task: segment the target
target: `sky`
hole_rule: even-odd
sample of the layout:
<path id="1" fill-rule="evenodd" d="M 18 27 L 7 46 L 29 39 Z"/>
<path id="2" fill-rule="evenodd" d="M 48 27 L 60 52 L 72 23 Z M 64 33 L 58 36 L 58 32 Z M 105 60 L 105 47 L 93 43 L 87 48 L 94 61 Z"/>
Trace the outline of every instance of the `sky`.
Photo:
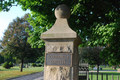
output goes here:
<path id="1" fill-rule="evenodd" d="M 3 36 L 3 34 L 7 28 L 10 22 L 14 21 L 12 20 L 18 17 L 20 17 L 20 18 L 24 16 L 26 13 L 30 13 L 30 10 L 24 11 L 21 9 L 21 6 L 16 6 L 18 7 L 14 6 L 12 7 L 11 7 L 10 11 L 6 12 L 0 12 L 0 40 Z"/>

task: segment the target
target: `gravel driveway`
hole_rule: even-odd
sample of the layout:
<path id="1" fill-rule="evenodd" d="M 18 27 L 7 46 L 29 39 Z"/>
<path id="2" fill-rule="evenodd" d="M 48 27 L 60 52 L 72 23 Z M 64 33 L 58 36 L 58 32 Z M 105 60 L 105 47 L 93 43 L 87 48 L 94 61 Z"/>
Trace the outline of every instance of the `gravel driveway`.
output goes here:
<path id="1" fill-rule="evenodd" d="M 43 78 L 43 74 L 45 73 L 42 72 L 38 72 L 40 73 L 36 73 L 28 75 L 18 77 L 9 79 L 6 80 L 45 80 Z"/>

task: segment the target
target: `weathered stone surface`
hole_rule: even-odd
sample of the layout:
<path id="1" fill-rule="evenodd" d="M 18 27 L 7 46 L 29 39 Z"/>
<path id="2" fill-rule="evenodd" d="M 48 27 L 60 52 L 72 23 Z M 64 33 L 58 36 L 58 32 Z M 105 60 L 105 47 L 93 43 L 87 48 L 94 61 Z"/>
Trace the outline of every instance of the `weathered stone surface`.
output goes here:
<path id="1" fill-rule="evenodd" d="M 51 66 L 47 66 L 46 69 L 47 71 L 46 76 L 48 77 L 45 77 L 45 80 L 72 80 L 70 79 L 71 77 L 70 78 L 71 74 L 71 68 L 69 67 L 57 67 Z"/>
<path id="2" fill-rule="evenodd" d="M 52 28 L 51 28 L 47 31 L 41 34 L 41 38 L 44 39 L 65 39 L 70 38 L 68 39 L 73 38 L 75 39 L 77 36 L 76 32 L 74 31 L 69 27 L 67 19 L 57 19 L 55 23 Z"/>
<path id="3" fill-rule="evenodd" d="M 70 16 L 70 8 L 64 4 L 60 5 L 55 9 L 55 14 L 56 18 L 69 18 Z"/>
<path id="4" fill-rule="evenodd" d="M 46 43 L 46 52 L 69 52 L 69 53 L 73 52 L 73 45 L 72 44 L 74 43 L 70 42 L 66 42 L 68 41 L 64 42 L 60 42 L 56 43 L 57 42 L 52 43 L 54 42 L 48 43 Z"/>

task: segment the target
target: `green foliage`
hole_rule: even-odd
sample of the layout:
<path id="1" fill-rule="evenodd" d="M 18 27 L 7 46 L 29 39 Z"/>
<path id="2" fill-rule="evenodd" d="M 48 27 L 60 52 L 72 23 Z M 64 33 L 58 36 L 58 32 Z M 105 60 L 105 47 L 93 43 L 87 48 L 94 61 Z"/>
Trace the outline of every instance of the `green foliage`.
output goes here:
<path id="1" fill-rule="evenodd" d="M 40 67 L 44 66 L 40 63 L 36 65 L 38 66 L 36 67 Z"/>
<path id="2" fill-rule="evenodd" d="M 20 59 L 22 64 L 21 66 L 22 66 L 25 58 L 27 59 L 32 58 L 30 59 L 37 58 L 39 54 L 39 53 L 37 48 L 32 49 L 30 45 L 27 41 L 28 37 L 28 33 L 24 30 L 27 28 L 32 29 L 32 25 L 31 27 L 30 24 L 25 20 L 28 18 L 28 14 L 25 15 L 25 16 L 21 18 L 17 17 L 17 18 L 13 20 L 14 21 L 10 23 L 7 30 L 5 31 L 4 36 L 1 41 L 1 44 L 3 48 L 1 54 L 9 56 L 11 55 L 17 58 L 18 59 Z"/>
<path id="3" fill-rule="evenodd" d="M 120 46 L 119 48 L 120 42 L 120 36 L 119 38 L 120 32 L 120 19 L 116 19 L 115 22 L 109 23 L 111 24 L 102 25 L 98 24 L 95 28 L 93 28 L 94 31 L 93 36 L 89 42 L 89 45 L 94 45 L 92 46 L 98 45 L 102 45 L 106 47 L 101 53 L 101 57 L 104 59 L 105 59 L 110 63 L 108 64 L 115 65 L 116 65 L 120 63 L 119 59 L 120 57 L 120 53 L 119 55 L 120 51 Z"/>
<path id="4" fill-rule="evenodd" d="M 97 0 L 86 0 L 88 1 L 82 0 L 74 0 L 76 1 L 70 0 L 61 0 L 59 1 L 55 0 L 43 1 L 45 0 L 37 1 L 21 0 L 20 5 L 21 3 L 22 7 L 23 10 L 30 9 L 32 12 L 28 20 L 33 27 L 35 29 L 32 31 L 28 31 L 30 34 L 29 40 L 28 41 L 31 45 L 33 47 L 40 47 L 44 44 L 42 40 L 40 40 L 40 34 L 47 30 L 48 29 L 53 25 L 55 20 L 54 13 L 55 8 L 60 4 L 65 4 L 67 5 L 71 8 L 71 12 L 72 14 L 69 20 L 69 23 L 72 29 L 73 29 L 80 35 L 82 39 L 83 44 L 84 46 L 86 42 L 86 38 L 90 38 L 89 39 L 93 36 L 92 33 L 94 33 L 93 28 L 97 25 L 92 25 L 95 23 L 99 24 L 100 23 L 109 24 L 107 23 L 113 22 L 114 18 L 115 18 L 119 15 L 116 15 L 120 12 L 118 12 L 119 8 L 117 7 L 120 3 L 118 3 L 118 1 L 113 1 L 103 0 L 105 1 Z M 117 2 L 118 4 L 114 4 L 113 2 Z M 103 7 L 98 7 L 101 6 Z M 115 9 L 116 8 L 118 9 Z M 114 12 L 111 12 L 112 11 Z"/>
<path id="5" fill-rule="evenodd" d="M 15 64 L 16 60 L 14 56 L 13 58 L 13 55 L 4 55 L 4 62 L 7 62 L 5 61 L 10 62 L 14 62 Z M 1 52 L 1 54 L 2 54 L 2 53 Z"/>
<path id="6" fill-rule="evenodd" d="M 37 63 L 35 63 L 30 64 L 34 67 L 38 66 L 35 64 Z"/>
<path id="7" fill-rule="evenodd" d="M 28 20 L 33 27 L 33 30 L 31 30 L 27 28 L 26 30 L 29 34 L 30 38 L 29 36 L 28 41 L 29 42 L 32 48 L 40 48 L 44 47 L 45 44 L 43 40 L 40 39 L 41 33 L 42 33 L 47 30 L 46 27 L 40 27 L 39 24 L 38 20 L 37 23 L 35 19 L 33 19 L 32 15 L 29 15 L 29 16 Z M 44 24 L 42 23 L 46 24 L 48 23 L 43 22 L 41 23 Z"/>
<path id="8" fill-rule="evenodd" d="M 91 65 L 89 66 L 93 69 L 95 66 L 96 65 Z"/>
<path id="9" fill-rule="evenodd" d="M 17 4 L 15 4 L 15 1 L 17 0 L 1 0 L 0 3 L 0 11 L 9 11 L 12 6 L 17 6 Z"/>
<path id="10" fill-rule="evenodd" d="M 4 68 L 9 69 L 10 67 L 8 62 L 6 61 L 3 65 Z"/>
<path id="11" fill-rule="evenodd" d="M 90 45 L 90 46 L 94 46 L 98 45 L 105 46 L 112 41 L 117 43 L 119 42 L 117 39 L 117 41 L 110 37 L 115 34 L 114 33 L 115 30 L 119 30 L 116 26 L 110 27 L 112 23 L 112 25 L 116 25 L 116 21 L 119 16 L 120 12 L 119 9 L 120 1 L 116 0 L 91 0 L 93 1 L 89 0 L 59 0 L 61 1 L 54 0 L 50 0 L 46 1 L 42 0 L 41 1 L 37 1 L 21 0 L 19 4 L 21 4 L 23 10 L 30 9 L 32 12 L 28 20 L 33 27 L 33 30 L 26 30 L 28 31 L 30 36 L 28 40 L 28 41 L 33 48 L 40 47 L 38 48 L 43 47 L 44 43 L 40 38 L 41 33 L 42 33 L 47 30 L 53 25 L 55 20 L 54 13 L 55 8 L 60 4 L 65 4 L 70 7 L 71 11 L 71 16 L 69 20 L 69 24 L 73 30 L 75 30 L 80 36 L 82 40 L 83 46 Z M 85 43 L 87 42 L 88 39 L 89 41 L 89 43 Z M 115 49 L 118 49 L 119 51 L 119 47 Z M 119 37 L 117 34 L 116 37 Z M 115 45 L 110 45 L 113 46 Z M 115 51 L 114 53 L 116 53 Z M 119 55 L 118 53 L 117 55 Z M 115 4 L 116 3 L 118 4 Z M 101 6 L 103 7 L 100 7 Z"/>
<path id="12" fill-rule="evenodd" d="M 37 63 L 44 63 L 45 58 L 44 53 L 45 55 L 45 47 L 42 48 L 41 47 L 39 53 L 40 51 L 40 55 L 36 60 Z"/>
<path id="13" fill-rule="evenodd" d="M 44 55 L 40 57 L 36 60 L 37 64 L 39 62 L 44 63 L 45 57 Z"/>
<path id="14" fill-rule="evenodd" d="M 85 61 L 91 65 L 98 65 L 98 66 L 104 62 L 105 62 L 104 59 L 103 60 L 100 56 L 100 53 L 103 48 L 103 47 L 98 46 L 94 47 L 87 46 L 87 47 L 80 48 L 79 52 L 80 54 L 80 59 L 84 59 Z"/>
<path id="15" fill-rule="evenodd" d="M 119 64 L 120 62 L 118 55 L 119 57 L 120 55 L 119 53 L 120 49 L 120 44 L 119 34 L 120 34 L 119 30 L 120 30 L 119 26 L 119 22 L 118 18 L 120 17 L 120 1 L 118 0 L 46 0 L 48 1 L 42 0 L 19 0 L 15 0 L 16 2 L 20 2 L 17 4 L 21 5 L 23 10 L 25 10 L 30 9 L 31 13 L 29 16 L 28 21 L 33 26 L 33 30 L 29 29 L 25 30 L 29 33 L 28 44 L 29 42 L 32 47 L 33 48 L 40 48 L 44 47 L 45 44 L 44 43 L 40 38 L 41 33 L 51 28 L 55 21 L 54 11 L 56 7 L 60 4 L 65 4 L 70 7 L 71 11 L 71 16 L 69 19 L 69 24 L 71 28 L 77 32 L 80 36 L 83 44 L 80 46 L 85 46 L 89 45 L 90 46 L 94 46 L 98 45 L 106 47 L 101 54 L 101 56 L 107 60 L 111 64 Z M 4 10 L 3 9 L 3 7 L 0 7 L 0 9 Z M 5 4 L 7 3 L 3 3 L 7 6 L 9 6 Z M 90 40 L 89 41 L 89 42 L 86 41 Z M 109 45 L 109 46 L 106 45 L 110 44 Z M 104 56 L 106 57 L 103 57 Z"/>
<path id="16" fill-rule="evenodd" d="M 13 63 L 11 62 L 9 62 L 9 66 L 12 67 L 13 67 Z"/>

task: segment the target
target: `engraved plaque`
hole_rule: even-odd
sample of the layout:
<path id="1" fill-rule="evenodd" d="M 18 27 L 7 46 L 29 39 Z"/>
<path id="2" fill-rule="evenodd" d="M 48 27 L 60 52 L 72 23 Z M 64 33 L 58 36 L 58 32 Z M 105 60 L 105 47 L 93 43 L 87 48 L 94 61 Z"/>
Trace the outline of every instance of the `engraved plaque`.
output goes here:
<path id="1" fill-rule="evenodd" d="M 45 61 L 46 65 L 55 66 L 72 66 L 72 53 L 46 53 L 46 63 Z"/>

